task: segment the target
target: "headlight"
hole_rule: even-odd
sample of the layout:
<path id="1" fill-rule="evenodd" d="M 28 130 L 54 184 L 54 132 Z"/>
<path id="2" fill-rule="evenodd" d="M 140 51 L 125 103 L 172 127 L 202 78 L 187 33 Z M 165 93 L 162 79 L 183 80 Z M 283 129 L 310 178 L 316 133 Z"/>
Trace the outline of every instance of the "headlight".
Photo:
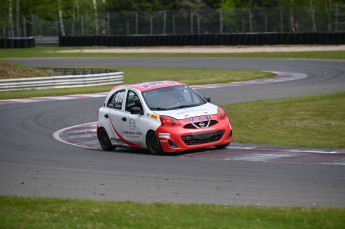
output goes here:
<path id="1" fill-rule="evenodd" d="M 226 114 L 222 108 L 218 107 L 218 111 L 217 115 L 218 119 L 225 119 L 226 118 Z"/>
<path id="2" fill-rule="evenodd" d="M 178 120 L 168 116 L 160 116 L 160 121 L 161 119 L 162 126 L 167 127 L 177 127 L 181 125 L 181 122 Z"/>

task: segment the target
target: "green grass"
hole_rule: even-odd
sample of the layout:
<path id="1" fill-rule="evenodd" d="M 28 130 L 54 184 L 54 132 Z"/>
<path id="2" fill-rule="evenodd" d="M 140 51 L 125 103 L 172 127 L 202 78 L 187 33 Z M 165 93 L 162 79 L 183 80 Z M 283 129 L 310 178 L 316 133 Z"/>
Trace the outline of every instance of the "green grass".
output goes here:
<path id="1" fill-rule="evenodd" d="M 262 228 L 266 229 L 285 228 L 345 228 L 345 209 L 296 208 L 280 208 L 246 207 L 194 204 L 185 205 L 181 204 L 165 203 L 144 204 L 129 202 L 114 202 L 58 199 L 4 197 L 0 197 L 0 216 L 1 228 L 107 228 L 219 228 Z"/>
<path id="2" fill-rule="evenodd" d="M 18 78 L 22 78 L 39 77 L 52 75 L 44 71 L 36 68 L 32 68 L 20 65 L 9 61 L 3 60 L 0 59 L 0 79 Z"/>
<path id="3" fill-rule="evenodd" d="M 56 57 L 79 57 L 77 58 L 84 57 L 104 57 L 102 58 L 109 57 L 223 57 L 246 58 L 301 58 L 324 59 L 345 59 L 345 51 L 317 51 L 295 52 L 271 52 L 237 53 L 59 53 L 56 51 L 77 49 L 96 48 L 101 48 L 106 49 L 110 47 L 34 47 L 36 48 L 18 49 L 1 49 L 0 58 L 28 58 L 39 57 L 43 58 Z"/>
<path id="4" fill-rule="evenodd" d="M 234 132 L 234 142 L 286 146 L 309 147 L 332 148 L 345 148 L 345 92 L 329 94 L 282 99 L 267 100 L 229 105 L 224 106 L 226 113 L 230 116 L 232 125 Z"/>
<path id="5" fill-rule="evenodd" d="M 212 69 L 214 68 L 184 68 L 162 67 L 138 67 L 119 66 L 110 68 L 108 66 L 107 69 L 112 69 L 124 72 L 124 83 L 134 83 L 143 81 L 172 80 L 180 81 L 190 85 L 202 84 L 223 83 L 227 82 L 242 81 L 272 77 L 275 75 L 273 73 L 250 70 Z M 108 86 L 88 87 L 81 88 L 40 90 L 26 90 L 18 91 L 0 92 L 0 99 L 9 99 L 48 96 L 56 96 L 74 94 L 92 93 L 103 92 L 107 92 L 116 85 L 112 85 Z M 102 68 L 100 67 L 90 67 L 88 68 Z"/>

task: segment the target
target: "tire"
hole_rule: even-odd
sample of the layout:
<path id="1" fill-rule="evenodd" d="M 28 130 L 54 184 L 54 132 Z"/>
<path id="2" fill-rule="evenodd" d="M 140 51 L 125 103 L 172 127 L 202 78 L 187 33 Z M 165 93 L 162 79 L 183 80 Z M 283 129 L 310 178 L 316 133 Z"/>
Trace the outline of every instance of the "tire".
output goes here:
<path id="1" fill-rule="evenodd" d="M 108 135 L 105 129 L 104 128 L 100 128 L 98 135 L 98 139 L 101 146 L 104 151 L 113 151 L 116 147 L 112 145 Z"/>
<path id="2" fill-rule="evenodd" d="M 164 153 L 159 139 L 154 132 L 155 131 L 149 131 L 147 134 L 146 138 L 146 142 L 147 148 L 150 153 L 154 155 L 160 155 Z"/>
<path id="3" fill-rule="evenodd" d="M 223 149 L 230 145 L 230 143 L 226 143 L 228 144 L 218 145 L 214 146 L 218 149 Z"/>

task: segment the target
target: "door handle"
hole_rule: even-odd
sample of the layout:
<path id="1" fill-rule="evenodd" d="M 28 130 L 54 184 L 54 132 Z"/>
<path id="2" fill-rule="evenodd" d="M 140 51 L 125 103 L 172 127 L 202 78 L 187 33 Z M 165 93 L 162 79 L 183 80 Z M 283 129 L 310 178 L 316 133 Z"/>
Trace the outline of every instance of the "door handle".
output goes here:
<path id="1" fill-rule="evenodd" d="M 104 117 L 107 118 L 110 116 L 107 114 L 105 114 Z"/>
<path id="2" fill-rule="evenodd" d="M 126 117 L 123 117 L 122 120 L 125 121 L 127 120 Z"/>

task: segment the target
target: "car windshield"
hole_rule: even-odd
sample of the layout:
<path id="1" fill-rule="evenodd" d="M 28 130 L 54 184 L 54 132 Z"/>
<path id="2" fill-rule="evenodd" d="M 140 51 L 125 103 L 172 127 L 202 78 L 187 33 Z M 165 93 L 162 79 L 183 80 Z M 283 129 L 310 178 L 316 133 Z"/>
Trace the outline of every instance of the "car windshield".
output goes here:
<path id="1" fill-rule="evenodd" d="M 168 87 L 151 90 L 143 92 L 142 94 L 148 107 L 152 110 L 170 110 L 179 109 L 198 106 L 205 104 L 207 102 L 201 96 L 188 86 L 171 86 L 173 87 Z"/>

